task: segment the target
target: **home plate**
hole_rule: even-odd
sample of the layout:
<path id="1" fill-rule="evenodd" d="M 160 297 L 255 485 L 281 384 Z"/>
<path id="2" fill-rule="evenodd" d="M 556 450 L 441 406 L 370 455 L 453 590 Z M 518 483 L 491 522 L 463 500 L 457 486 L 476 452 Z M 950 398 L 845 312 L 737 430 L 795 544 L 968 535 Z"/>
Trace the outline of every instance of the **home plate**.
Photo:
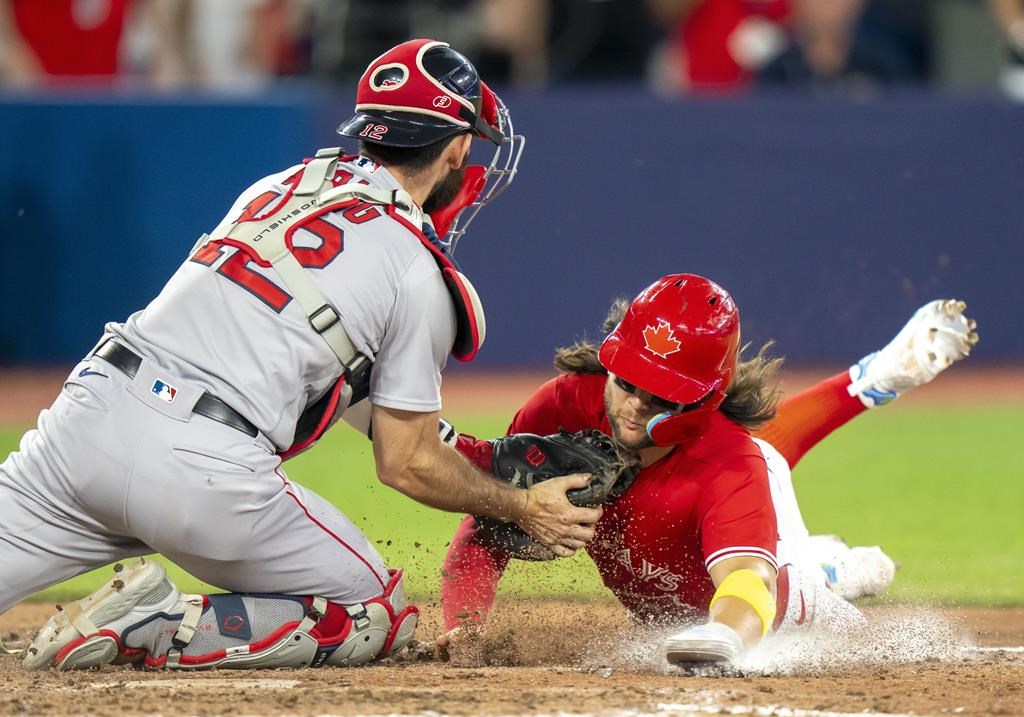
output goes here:
<path id="1" fill-rule="evenodd" d="M 131 680 L 133 681 L 97 683 L 89 686 L 93 688 L 148 688 L 165 688 L 197 690 L 208 689 L 263 689 L 270 690 L 291 689 L 300 684 L 302 680 L 288 679 L 215 679 L 180 678 L 173 679 Z"/>

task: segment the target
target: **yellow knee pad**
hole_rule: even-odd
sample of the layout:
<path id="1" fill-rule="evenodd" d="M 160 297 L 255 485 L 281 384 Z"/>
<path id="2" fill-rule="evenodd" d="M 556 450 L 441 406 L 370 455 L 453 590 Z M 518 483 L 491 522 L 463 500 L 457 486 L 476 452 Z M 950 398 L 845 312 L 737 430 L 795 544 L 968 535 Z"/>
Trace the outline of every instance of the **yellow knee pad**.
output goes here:
<path id="1" fill-rule="evenodd" d="M 733 597 L 743 601 L 750 605 L 762 621 L 762 637 L 766 634 L 773 623 L 776 615 L 776 602 L 760 577 L 756 572 L 750 569 L 741 569 L 729 573 L 718 587 L 709 606 L 709 610 L 715 605 L 716 601 L 723 597 Z"/>

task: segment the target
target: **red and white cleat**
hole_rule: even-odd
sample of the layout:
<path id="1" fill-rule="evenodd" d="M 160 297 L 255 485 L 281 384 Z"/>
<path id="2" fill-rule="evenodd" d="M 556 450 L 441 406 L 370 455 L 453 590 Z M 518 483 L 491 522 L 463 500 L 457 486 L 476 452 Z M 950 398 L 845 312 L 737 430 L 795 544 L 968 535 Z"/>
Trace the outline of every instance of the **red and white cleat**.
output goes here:
<path id="1" fill-rule="evenodd" d="M 919 308 L 897 335 L 881 350 L 866 356 L 849 369 L 851 383 L 847 390 L 851 396 L 857 396 L 869 408 L 890 402 L 909 389 L 925 384 L 954 363 L 966 357 L 978 341 L 976 321 L 965 316 L 966 304 L 962 301 L 947 299 L 932 301 Z"/>
<path id="2" fill-rule="evenodd" d="M 845 599 L 849 600 L 880 595 L 892 584 L 897 568 L 896 563 L 878 546 L 861 546 L 852 548 L 835 535 L 818 535 L 810 537 L 810 544 L 813 557 L 825 573 L 827 584 L 832 591 Z"/>

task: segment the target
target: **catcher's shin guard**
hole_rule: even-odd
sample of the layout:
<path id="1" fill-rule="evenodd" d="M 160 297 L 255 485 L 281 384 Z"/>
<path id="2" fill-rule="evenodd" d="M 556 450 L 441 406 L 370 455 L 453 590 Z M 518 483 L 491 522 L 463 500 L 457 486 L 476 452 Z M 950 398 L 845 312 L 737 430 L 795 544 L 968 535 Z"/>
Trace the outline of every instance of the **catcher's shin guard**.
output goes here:
<path id="1" fill-rule="evenodd" d="M 161 657 L 145 659 L 148 665 L 173 669 L 251 668 L 290 668 L 331 666 L 357 666 L 392 655 L 409 643 L 418 621 L 418 610 L 406 602 L 401 570 L 394 570 L 383 596 L 348 606 L 331 603 L 320 597 L 297 597 L 278 595 L 215 595 L 202 597 L 200 606 L 189 615 L 187 610 L 166 651 L 161 644 L 152 653 Z"/>
<path id="2" fill-rule="evenodd" d="M 141 560 L 124 568 L 118 565 L 115 579 L 88 597 L 58 612 L 43 628 L 26 652 L 24 664 L 27 669 L 40 669 L 52 666 L 62 669 L 85 668 L 107 663 L 144 661 L 147 667 L 177 669 L 310 667 L 323 665 L 354 666 L 394 654 L 410 641 L 418 620 L 418 610 L 406 602 L 401 571 L 393 571 L 383 596 L 345 607 L 318 597 L 249 594 L 183 595 L 176 589 L 159 563 Z"/>
<path id="3" fill-rule="evenodd" d="M 418 623 L 419 611 L 415 606 L 409 604 L 404 591 L 404 576 L 401 569 L 389 569 L 390 579 L 385 591 L 383 599 L 388 609 L 391 620 L 391 628 L 380 657 L 387 657 L 395 654 L 405 647 L 411 641 Z"/>
<path id="4" fill-rule="evenodd" d="M 404 590 L 404 577 L 401 570 L 390 570 L 390 579 L 382 597 L 372 599 L 361 605 L 363 612 L 353 615 L 352 608 L 345 608 L 346 613 L 357 626 L 355 634 L 348 634 L 343 624 L 340 637 L 330 637 L 331 627 L 327 619 L 318 624 L 314 633 L 318 636 L 319 648 L 313 665 L 353 666 L 394 655 L 407 645 L 411 640 L 418 622 L 418 609 L 407 602 Z M 369 620 L 369 626 L 361 627 L 359 622 Z"/>

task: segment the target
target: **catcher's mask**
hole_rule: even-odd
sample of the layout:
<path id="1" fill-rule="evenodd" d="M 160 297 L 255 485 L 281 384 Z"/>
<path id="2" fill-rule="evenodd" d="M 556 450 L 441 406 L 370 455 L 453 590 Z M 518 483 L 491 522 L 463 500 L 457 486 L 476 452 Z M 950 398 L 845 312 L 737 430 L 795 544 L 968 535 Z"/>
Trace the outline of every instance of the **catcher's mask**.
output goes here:
<path id="1" fill-rule="evenodd" d="M 602 365 L 630 387 L 638 387 L 660 399 L 677 404 L 674 408 L 657 415 L 648 422 L 647 431 L 656 445 L 673 445 L 704 435 L 713 414 L 724 399 L 737 364 L 740 336 L 739 312 L 731 297 L 724 289 L 708 279 L 692 274 L 674 274 L 662 278 L 648 287 L 633 300 L 621 321 L 603 342 L 598 355 Z"/>
<path id="2" fill-rule="evenodd" d="M 514 178 L 526 139 L 514 133 L 510 113 L 502 101 L 482 80 L 472 62 L 442 41 L 418 39 L 401 43 L 371 62 L 358 84 L 354 116 L 337 127 L 339 134 L 367 142 L 397 147 L 422 147 L 450 136 L 468 131 L 497 145 L 493 157 L 482 173 L 466 173 L 472 178 L 474 198 L 452 221 L 442 241 L 451 252 L 481 207 L 495 198 Z"/>

